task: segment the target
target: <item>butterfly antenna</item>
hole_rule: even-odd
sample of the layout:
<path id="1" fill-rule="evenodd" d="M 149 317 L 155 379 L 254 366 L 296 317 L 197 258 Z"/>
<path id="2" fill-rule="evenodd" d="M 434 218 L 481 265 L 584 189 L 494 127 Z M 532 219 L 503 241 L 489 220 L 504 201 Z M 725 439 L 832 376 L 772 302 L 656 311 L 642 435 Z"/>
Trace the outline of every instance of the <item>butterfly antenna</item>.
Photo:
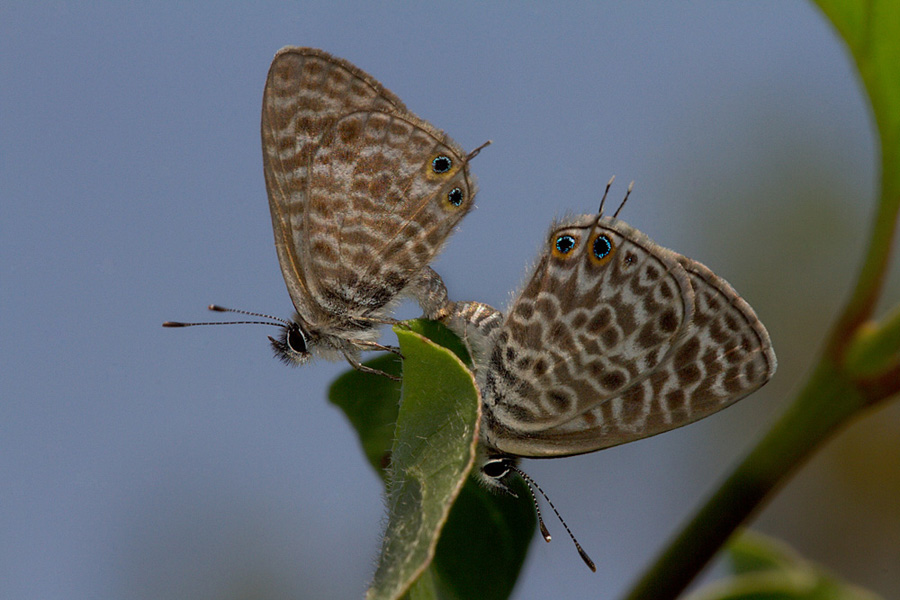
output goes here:
<path id="1" fill-rule="evenodd" d="M 270 319 L 277 322 L 259 321 L 242 321 L 220 322 L 183 322 L 167 321 L 162 324 L 163 327 L 184 327 L 204 325 L 254 324 L 278 326 L 290 326 L 290 322 L 284 319 L 269 315 L 236 309 L 227 308 L 212 304 L 208 306 L 208 310 L 219 312 L 230 312 Z"/>
<path id="2" fill-rule="evenodd" d="M 606 200 L 610 189 L 615 179 L 615 174 L 610 179 L 606 185 L 600 204 L 598 211 L 597 217 L 593 226 L 591 233 L 591 237 L 592 237 L 597 228 L 600 226 L 600 222 L 603 216 L 603 211 Z"/>
<path id="3" fill-rule="evenodd" d="M 602 216 L 604 205 L 609 191 L 615 179 L 615 175 L 613 175 L 608 182 L 601 200 L 600 206 L 598 212 L 598 218 Z"/>
<path id="4" fill-rule="evenodd" d="M 467 155 L 465 159 L 465 163 L 469 162 L 477 156 L 483 149 L 492 144 L 492 140 L 488 140 L 472 151 Z"/>
<path id="5" fill-rule="evenodd" d="M 534 508 L 536 513 L 541 534 L 545 541 L 549 543 L 552 538 L 544 522 L 540 508 L 534 492 L 532 488 L 533 480 L 517 468 L 516 468 L 511 465 L 509 466 L 519 474 L 527 484 L 527 488 L 532 499 Z M 510 494 L 517 498 L 519 497 L 511 490 L 508 490 Z"/>
<path id="6" fill-rule="evenodd" d="M 510 464 L 509 468 L 519 474 L 526 483 L 531 494 L 538 518 L 539 525 L 542 535 L 547 542 L 551 542 L 551 537 L 543 522 L 534 491 L 535 489 L 544 497 L 570 537 L 582 559 L 592 572 L 596 572 L 596 565 L 579 543 L 558 511 L 547 495 L 533 479 L 515 465 Z"/>
<path id="7" fill-rule="evenodd" d="M 634 185 L 634 180 L 629 185 L 627 189 L 626 194 L 622 202 L 619 207 L 614 214 L 612 218 L 617 218 L 619 214 L 624 207 L 633 189 Z"/>

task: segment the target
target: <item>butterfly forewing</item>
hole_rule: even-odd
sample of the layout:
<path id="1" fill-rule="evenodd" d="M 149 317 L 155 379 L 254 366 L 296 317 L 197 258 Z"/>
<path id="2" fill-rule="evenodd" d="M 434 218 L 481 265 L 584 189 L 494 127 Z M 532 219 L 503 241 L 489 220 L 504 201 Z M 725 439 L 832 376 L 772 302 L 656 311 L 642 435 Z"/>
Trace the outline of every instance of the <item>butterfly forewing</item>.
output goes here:
<path id="1" fill-rule="evenodd" d="M 453 228 L 471 207 L 475 189 L 467 168 L 463 151 L 451 140 L 412 115 L 362 111 L 342 117 L 323 136 L 311 160 L 306 220 L 308 234 L 304 242 L 304 254 L 309 257 L 310 271 L 309 285 L 318 301 L 333 310 L 343 306 L 351 312 L 380 308 L 400 293 L 414 277 L 433 260 Z M 436 173 L 435 160 L 441 168 Z"/>
<path id="2" fill-rule="evenodd" d="M 580 218 L 575 224 L 554 229 L 534 273 L 519 296 L 515 299 L 491 352 L 490 365 L 486 373 L 486 405 L 498 423 L 508 430 L 524 434 L 543 431 L 573 419 L 645 378 L 667 356 L 692 316 L 692 290 L 686 273 L 672 253 L 659 252 L 655 244 L 626 225 L 605 217 L 598 225 L 596 216 Z M 607 253 L 598 258 L 594 245 Z"/>
<path id="3" fill-rule="evenodd" d="M 261 127 L 264 169 L 277 251 L 290 295 L 297 309 L 308 317 L 323 313 L 322 309 L 309 294 L 306 271 L 309 257 L 300 255 L 304 233 L 308 231 L 304 222 L 307 202 L 310 158 L 318 148 L 321 137 L 344 115 L 360 110 L 406 111 L 404 104 L 394 95 L 371 77 L 348 62 L 312 48 L 283 48 L 275 57 L 270 68 L 264 91 Z"/>

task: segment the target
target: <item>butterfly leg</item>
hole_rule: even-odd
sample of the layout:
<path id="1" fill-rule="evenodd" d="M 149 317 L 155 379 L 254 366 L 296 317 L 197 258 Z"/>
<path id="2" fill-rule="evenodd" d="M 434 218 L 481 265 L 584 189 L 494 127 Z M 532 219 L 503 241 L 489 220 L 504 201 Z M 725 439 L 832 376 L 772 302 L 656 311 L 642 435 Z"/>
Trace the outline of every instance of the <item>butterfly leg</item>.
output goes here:
<path id="1" fill-rule="evenodd" d="M 425 267 L 415 279 L 411 280 L 404 291 L 405 294 L 415 299 L 422 309 L 425 318 L 433 320 L 439 320 L 448 315 L 453 304 L 449 301 L 447 289 L 440 275 L 430 267 Z"/>
<path id="2" fill-rule="evenodd" d="M 403 329 L 409 330 L 411 328 L 403 321 L 387 317 L 381 317 L 377 318 L 373 317 L 358 316 L 352 318 L 356 321 L 368 323 L 373 323 L 383 325 L 399 326 Z"/>
<path id="3" fill-rule="evenodd" d="M 395 376 L 380 370 L 372 368 L 362 364 L 357 359 L 347 352 L 343 350 L 343 354 L 345 358 L 352 367 L 360 372 L 383 376 L 394 381 L 401 381 L 402 377 Z"/>
<path id="4" fill-rule="evenodd" d="M 390 352 L 400 357 L 401 359 L 404 358 L 397 346 L 383 345 L 376 342 L 364 340 L 351 340 L 352 343 L 366 350 L 377 350 Z"/>

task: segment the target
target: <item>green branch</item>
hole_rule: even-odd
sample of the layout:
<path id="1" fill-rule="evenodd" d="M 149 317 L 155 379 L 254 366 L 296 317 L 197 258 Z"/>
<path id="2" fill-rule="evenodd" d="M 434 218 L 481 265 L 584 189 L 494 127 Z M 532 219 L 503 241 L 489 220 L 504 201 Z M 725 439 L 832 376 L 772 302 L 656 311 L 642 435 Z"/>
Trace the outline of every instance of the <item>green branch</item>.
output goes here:
<path id="1" fill-rule="evenodd" d="M 870 98 L 881 143 L 881 191 L 866 253 L 853 292 L 830 334 L 818 364 L 806 385 L 776 423 L 665 549 L 628 595 L 627 600 L 663 600 L 676 598 L 740 526 L 755 513 L 780 485 L 830 436 L 870 406 L 886 401 L 900 392 L 900 305 L 879 323 L 871 321 L 873 311 L 880 296 L 891 253 L 900 207 L 900 35 L 900 4 L 889 0 L 818 0 L 820 6 L 844 38 L 853 55 Z"/>
<path id="2" fill-rule="evenodd" d="M 848 350 L 845 363 L 848 373 L 860 379 L 876 376 L 900 364 L 900 304 L 895 309 L 878 323 L 868 322 L 857 333 L 853 343 Z"/>
<path id="3" fill-rule="evenodd" d="M 677 597 L 724 544 L 732 534 L 793 471 L 798 468 L 819 444 L 865 405 L 865 399 L 853 385 L 849 385 L 833 366 L 823 361 L 803 390 L 785 413 L 668 546 L 627 597 L 631 600 L 659 600 Z M 810 419 L 812 412 L 820 416 Z"/>

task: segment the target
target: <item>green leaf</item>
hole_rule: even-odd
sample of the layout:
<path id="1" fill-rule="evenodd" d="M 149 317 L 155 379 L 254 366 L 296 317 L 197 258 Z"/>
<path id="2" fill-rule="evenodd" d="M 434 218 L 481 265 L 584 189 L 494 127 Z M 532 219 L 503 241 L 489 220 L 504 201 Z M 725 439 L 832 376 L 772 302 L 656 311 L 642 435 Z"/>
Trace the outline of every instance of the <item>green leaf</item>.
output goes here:
<path id="1" fill-rule="evenodd" d="M 416 332 L 429 339 L 436 344 L 452 351 L 467 367 L 471 367 L 472 363 L 471 358 L 467 349 L 461 340 L 452 332 L 440 322 L 423 319 L 418 319 L 405 322 L 405 325 L 412 331 Z"/>
<path id="2" fill-rule="evenodd" d="M 404 357 L 403 382 L 400 407 L 391 454 L 390 481 L 388 492 L 388 523 L 377 568 L 366 598 L 391 599 L 400 597 L 425 570 L 433 557 L 440 533 L 453 503 L 466 480 L 474 462 L 480 413 L 480 398 L 471 373 L 454 354 L 417 333 L 397 327 L 396 331 Z"/>
<path id="3" fill-rule="evenodd" d="M 343 411 L 359 435 L 365 455 L 378 474 L 385 479 L 390 461 L 390 454 L 401 396 L 401 384 L 384 377 L 350 369 L 335 380 L 329 388 L 328 400 Z M 437 322 L 420 319 L 405 323 L 410 329 L 451 350 L 468 366 L 472 363 L 465 346 L 450 330 Z M 402 372 L 402 363 L 396 355 L 384 354 L 364 364 L 371 367 L 399 377 Z"/>
<path id="4" fill-rule="evenodd" d="M 871 102 L 883 145 L 896 149 L 900 143 L 900 57 L 900 4 L 893 0 L 815 0 L 819 7 L 826 14 L 847 44 L 854 58 Z"/>
<path id="5" fill-rule="evenodd" d="M 687 600 L 879 600 L 878 595 L 846 583 L 806 560 L 782 541 L 747 530 L 729 545 L 729 554 L 735 576 L 716 581 L 691 594 Z"/>
<path id="6" fill-rule="evenodd" d="M 441 537 L 432 567 L 443 593 L 442 598 L 501 600 L 508 598 L 512 592 L 525 558 L 536 527 L 536 516 L 529 498 L 529 491 L 521 480 L 515 479 L 511 485 L 516 496 L 495 494 L 482 487 L 471 477 L 455 502 Z"/>
<path id="7" fill-rule="evenodd" d="M 352 368 L 333 382 L 328 393 L 329 401 L 343 410 L 348 419 L 356 430 L 368 461 L 382 478 L 386 478 L 386 470 L 390 463 L 390 452 L 399 406 L 401 383 L 382 376 L 364 373 Z M 367 362 L 366 365 L 397 376 L 401 375 L 401 363 L 399 357 L 391 354 L 386 354 Z"/>
<path id="8" fill-rule="evenodd" d="M 431 564 L 411 587 L 407 596 L 414 600 L 439 598 L 443 600 L 463 599 L 476 597 L 486 600 L 503 600 L 511 594 L 534 534 L 536 519 L 527 488 L 519 481 L 512 486 L 518 497 L 492 494 L 470 477 L 461 491 L 447 518 Z M 400 401 L 400 383 L 350 369 L 333 383 L 329 392 L 330 401 L 342 409 L 356 429 L 368 460 L 382 477 L 386 478 Z M 440 324 L 429 321 L 413 321 L 408 323 L 411 329 L 453 349 L 462 360 L 468 361 L 468 354 L 459 339 Z M 398 375 L 399 365 L 392 356 L 381 356 L 365 364 Z M 437 397 L 439 380 L 431 377 L 435 369 L 425 378 L 417 378 L 423 394 Z M 407 376 L 419 357 L 417 353 L 407 354 L 405 349 Z M 435 405 L 431 407 L 438 414 L 446 411 L 447 407 Z M 404 384 L 411 385 L 414 378 L 407 377 Z"/>
<path id="9" fill-rule="evenodd" d="M 861 327 L 847 351 L 846 367 L 849 373 L 859 379 L 877 377 L 900 365 L 900 305 L 896 305 L 880 322 L 869 322 Z"/>
<path id="10" fill-rule="evenodd" d="M 784 542 L 752 531 L 748 530 L 738 535 L 728 546 L 729 557 L 732 564 L 732 569 L 736 574 L 740 574 L 763 571 L 795 569 L 806 563 L 800 555 Z"/>
<path id="11" fill-rule="evenodd" d="M 832 337 L 831 350 L 839 359 L 848 341 L 864 321 L 870 318 L 882 288 L 900 210 L 900 34 L 900 4 L 894 0 L 816 0 L 817 4 L 838 31 L 851 52 L 871 104 L 881 150 L 880 180 L 881 192 L 864 261 L 857 284 Z M 897 389 L 888 389 L 886 396 Z"/>

